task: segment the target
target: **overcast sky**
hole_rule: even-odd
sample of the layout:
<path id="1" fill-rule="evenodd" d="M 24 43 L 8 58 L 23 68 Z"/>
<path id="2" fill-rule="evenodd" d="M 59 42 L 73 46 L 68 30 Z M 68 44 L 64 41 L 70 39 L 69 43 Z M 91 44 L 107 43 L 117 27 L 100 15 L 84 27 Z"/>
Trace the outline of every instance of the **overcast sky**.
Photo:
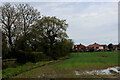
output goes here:
<path id="1" fill-rule="evenodd" d="M 96 42 L 100 44 L 105 44 L 114 43 L 114 44 L 118 43 L 118 3 L 116 2 L 82 2 L 31 2 L 27 4 L 29 4 L 40 11 L 41 15 L 50 16 L 56 16 L 58 18 L 62 19 L 66 19 L 67 22 L 69 26 L 67 30 L 67 35 L 68 33 L 69 38 L 73 40 L 75 44 L 77 44 L 81 43 L 85 45 L 88 45 L 93 43 Z"/>

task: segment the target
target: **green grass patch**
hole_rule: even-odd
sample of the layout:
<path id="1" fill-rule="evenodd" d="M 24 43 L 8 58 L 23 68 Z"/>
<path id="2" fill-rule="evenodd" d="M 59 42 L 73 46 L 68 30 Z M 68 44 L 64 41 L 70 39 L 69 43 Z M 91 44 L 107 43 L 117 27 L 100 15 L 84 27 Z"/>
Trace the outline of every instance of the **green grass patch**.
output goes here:
<path id="1" fill-rule="evenodd" d="M 71 54 L 70 59 L 69 59 L 58 65 L 58 67 L 63 68 L 61 69 L 65 69 L 80 68 L 78 69 L 82 68 L 80 69 L 87 68 L 94 68 L 92 67 L 97 68 L 101 68 L 105 67 L 118 65 L 118 52 L 117 51 L 115 52 L 87 52 L 73 53 Z"/>
<path id="2" fill-rule="evenodd" d="M 17 78 L 31 78 L 29 77 L 34 78 L 45 78 L 43 77 L 50 78 L 74 78 L 79 76 L 76 76 L 74 71 L 77 70 L 86 70 L 101 69 L 113 66 L 117 66 L 118 64 L 118 52 L 81 52 L 79 53 L 72 53 L 70 57 L 68 57 L 70 58 L 64 61 L 59 63 L 53 64 L 47 66 L 41 67 L 39 67 L 35 69 L 28 71 L 17 76 L 14 77 Z M 99 76 L 101 77 L 102 77 L 104 76 Z M 98 76 L 100 75 L 96 75 Z M 90 75 L 89 76 L 90 78 Z"/>
<path id="3" fill-rule="evenodd" d="M 33 63 L 29 62 L 23 65 L 19 66 L 15 67 L 17 68 L 12 68 L 12 67 L 4 69 L 2 72 L 2 77 L 5 78 L 10 78 L 19 74 L 26 71 L 30 70 L 39 66 L 43 66 L 41 65 L 46 64 L 50 62 L 51 61 L 40 61 L 42 62 Z"/>

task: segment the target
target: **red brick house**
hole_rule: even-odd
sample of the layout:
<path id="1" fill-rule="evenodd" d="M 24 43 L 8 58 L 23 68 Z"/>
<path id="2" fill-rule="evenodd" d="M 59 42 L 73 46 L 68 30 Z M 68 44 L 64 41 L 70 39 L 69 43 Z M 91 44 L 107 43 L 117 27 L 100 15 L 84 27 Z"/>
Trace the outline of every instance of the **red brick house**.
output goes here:
<path id="1" fill-rule="evenodd" d="M 113 50 L 116 51 L 118 50 L 118 45 L 113 45 Z"/>
<path id="2" fill-rule="evenodd" d="M 78 52 L 82 52 L 86 51 L 86 46 L 85 46 L 81 44 L 77 45 L 74 45 L 74 51 Z"/>
<path id="3" fill-rule="evenodd" d="M 102 45 L 95 43 L 94 44 L 88 45 L 86 49 L 88 51 L 92 48 L 96 51 L 107 51 L 107 45 Z"/>
<path id="4" fill-rule="evenodd" d="M 102 48 L 101 51 L 107 51 L 108 49 L 107 45 L 100 45 L 103 46 L 103 50 Z"/>
<path id="5" fill-rule="evenodd" d="M 74 46 L 73 50 L 77 52 L 81 52 L 90 51 L 92 48 L 94 52 L 95 51 L 108 51 L 109 50 L 107 45 L 102 45 L 95 43 L 87 46 L 81 45 L 83 44 L 75 45 Z M 113 49 L 114 51 L 118 50 L 118 45 L 113 45 Z"/>

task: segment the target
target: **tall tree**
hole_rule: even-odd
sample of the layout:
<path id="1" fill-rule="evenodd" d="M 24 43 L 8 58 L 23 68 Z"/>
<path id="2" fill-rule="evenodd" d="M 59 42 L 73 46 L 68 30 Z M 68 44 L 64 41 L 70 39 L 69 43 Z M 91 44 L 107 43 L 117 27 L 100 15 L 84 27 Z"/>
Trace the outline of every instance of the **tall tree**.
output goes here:
<path id="1" fill-rule="evenodd" d="M 40 16 L 41 18 L 40 14 L 41 13 L 36 10 L 38 9 L 35 9 L 31 6 L 28 4 L 18 4 L 20 5 L 16 5 L 17 9 L 17 10 L 20 14 L 19 18 L 18 19 L 18 25 L 16 25 L 20 27 L 18 27 L 20 30 L 20 34 L 21 36 L 17 39 L 16 44 L 17 48 L 19 48 L 23 50 L 24 49 L 26 48 L 24 47 L 29 45 L 26 43 L 30 42 L 28 43 L 33 43 L 30 41 L 30 37 L 32 39 L 33 36 L 30 34 L 32 28 L 32 24 L 33 26 L 39 19 L 40 21 Z M 19 42 L 24 42 L 22 43 L 21 44 L 21 45 L 18 44 Z M 21 46 L 22 44 L 23 46 L 22 48 Z"/>
<path id="2" fill-rule="evenodd" d="M 42 17 L 42 19 L 40 19 L 36 25 L 36 29 L 38 29 L 37 32 L 41 33 L 41 36 L 39 36 L 45 39 L 43 40 L 48 40 L 49 44 L 49 45 L 53 45 L 54 44 L 56 40 L 61 40 L 67 37 L 68 37 L 66 33 L 66 28 L 67 30 L 68 24 L 67 25 L 66 20 L 61 20 L 55 17 Z"/>
<path id="3" fill-rule="evenodd" d="M 2 26 L 2 31 L 5 35 L 7 38 L 8 44 L 9 42 L 9 47 L 12 47 L 16 45 L 15 43 L 17 39 L 18 40 L 19 40 L 21 36 L 25 35 L 26 37 L 28 32 L 29 33 L 31 30 L 31 25 L 35 24 L 38 19 L 39 21 L 40 17 L 40 12 L 39 12 L 31 6 L 27 4 L 25 4 L 11 5 L 10 3 L 6 3 L 2 6 L 1 7 L 1 12 L 2 12 L 0 20 L 1 20 Z M 25 38 L 24 40 L 26 40 Z"/>
<path id="4" fill-rule="evenodd" d="M 53 45 L 58 41 L 61 41 L 68 37 L 66 33 L 66 28 L 67 30 L 68 24 L 67 25 L 66 20 L 61 20 L 55 17 L 47 17 L 45 16 L 41 18 L 36 24 L 35 26 L 34 24 L 34 31 L 35 31 L 37 35 L 36 35 L 38 39 L 39 36 L 39 40 L 40 38 L 42 42 L 44 47 L 46 47 L 43 49 L 47 49 L 49 50 L 44 50 L 49 52 L 48 55 L 49 55 L 53 54 L 52 49 L 53 49 Z"/>
<path id="5" fill-rule="evenodd" d="M 18 20 L 21 27 L 21 32 L 25 35 L 30 32 L 31 28 L 31 25 L 35 24 L 38 19 L 39 21 L 40 17 L 40 12 L 37 11 L 37 9 L 35 9 L 31 6 L 28 4 L 19 4 L 18 6 L 17 4 L 17 9 L 20 14 L 20 16 Z"/>
<path id="6" fill-rule="evenodd" d="M 7 35 L 8 42 L 11 47 L 13 44 L 13 40 L 12 39 L 14 38 L 12 38 L 14 35 L 14 31 L 16 28 L 14 25 L 19 15 L 20 14 L 16 12 L 18 11 L 16 11 L 14 6 L 10 6 L 12 5 L 9 3 L 7 3 L 1 7 L 1 10 L 2 14 L 1 15 L 1 19 L 0 19 L 2 23 L 2 31 L 5 35 L 6 37 Z"/>

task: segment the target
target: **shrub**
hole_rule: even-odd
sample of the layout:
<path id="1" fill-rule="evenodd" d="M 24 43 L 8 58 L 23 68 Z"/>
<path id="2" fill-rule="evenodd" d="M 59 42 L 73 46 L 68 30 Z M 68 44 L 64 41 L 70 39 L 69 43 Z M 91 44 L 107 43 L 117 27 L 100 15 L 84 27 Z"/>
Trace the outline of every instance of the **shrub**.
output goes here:
<path id="1" fill-rule="evenodd" d="M 18 51 L 16 51 L 16 58 L 18 63 L 26 63 L 27 62 L 25 54 L 27 53 L 21 50 Z"/>
<path id="2" fill-rule="evenodd" d="M 94 48 L 89 48 L 91 49 L 88 51 L 93 52 L 95 51 Z"/>
<path id="3" fill-rule="evenodd" d="M 25 52 L 32 52 L 32 47 L 31 49 L 28 45 L 27 47 L 26 45 Z"/>
<path id="4" fill-rule="evenodd" d="M 68 40 L 64 40 L 61 42 L 57 42 L 54 46 L 53 53 L 53 57 L 54 59 L 58 59 L 58 58 L 70 55 L 70 51 L 71 53 L 72 51 L 73 42 L 71 42 Z"/>
<path id="5" fill-rule="evenodd" d="M 32 52 L 33 57 L 33 61 L 36 62 L 40 61 L 49 60 L 49 56 L 48 58 L 43 52 Z"/>
<path id="6" fill-rule="evenodd" d="M 43 52 L 43 46 L 40 45 L 36 50 L 36 52 Z"/>
<path id="7" fill-rule="evenodd" d="M 43 52 L 29 52 L 21 51 L 21 50 L 17 52 L 17 57 L 16 55 L 17 61 L 18 63 L 22 63 L 31 62 L 36 62 L 40 61 L 49 60 L 50 58 L 46 56 Z"/>
<path id="8" fill-rule="evenodd" d="M 14 66 L 16 61 L 16 59 L 4 59 L 6 60 L 2 60 L 2 69 L 4 69 L 8 67 Z"/>

